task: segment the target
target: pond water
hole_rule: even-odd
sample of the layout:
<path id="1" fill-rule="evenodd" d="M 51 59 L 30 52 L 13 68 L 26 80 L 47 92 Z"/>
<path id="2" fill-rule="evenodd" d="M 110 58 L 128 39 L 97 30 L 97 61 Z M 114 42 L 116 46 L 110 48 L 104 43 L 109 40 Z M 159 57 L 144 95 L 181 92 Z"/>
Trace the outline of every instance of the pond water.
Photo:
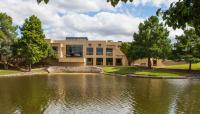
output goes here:
<path id="1" fill-rule="evenodd" d="M 0 114 L 200 114 L 200 80 L 179 80 L 171 79 L 173 80 L 155 79 L 139 79 L 124 77 L 115 77 L 113 76 L 80 74 L 78 75 L 73 74 L 71 75 L 47 76 L 17 77 L 0 77 Z"/>

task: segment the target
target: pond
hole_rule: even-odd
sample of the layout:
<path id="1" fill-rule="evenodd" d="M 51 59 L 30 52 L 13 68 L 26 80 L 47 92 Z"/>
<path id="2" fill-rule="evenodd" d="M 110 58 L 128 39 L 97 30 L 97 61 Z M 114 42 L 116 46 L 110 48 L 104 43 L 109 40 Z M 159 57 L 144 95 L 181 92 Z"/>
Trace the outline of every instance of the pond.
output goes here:
<path id="1" fill-rule="evenodd" d="M 140 79 L 124 77 L 107 76 L 103 75 L 85 74 L 72 74 L 68 75 L 48 76 L 4 77 L 0 77 L 0 114 L 200 114 L 200 80 L 177 80 L 173 79 L 169 80 L 163 79 Z"/>

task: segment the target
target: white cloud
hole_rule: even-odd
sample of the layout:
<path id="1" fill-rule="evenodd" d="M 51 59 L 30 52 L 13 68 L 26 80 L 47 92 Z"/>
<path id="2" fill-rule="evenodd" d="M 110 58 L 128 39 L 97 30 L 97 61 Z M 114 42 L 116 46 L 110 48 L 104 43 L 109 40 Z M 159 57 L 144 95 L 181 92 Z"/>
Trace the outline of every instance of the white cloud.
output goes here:
<path id="1" fill-rule="evenodd" d="M 15 24 L 22 25 L 24 21 L 24 19 L 34 14 L 40 18 L 43 23 L 43 27 L 48 38 L 57 39 L 63 39 L 67 36 L 86 36 L 91 39 L 112 40 L 119 41 L 117 40 L 124 41 L 132 41 L 132 37 L 133 33 L 138 31 L 138 24 L 144 20 L 143 18 L 135 17 L 130 14 L 124 13 L 120 13 L 116 12 L 115 8 L 114 8 L 104 0 L 51 0 L 48 5 L 42 4 L 38 5 L 35 0 L 0 0 L 0 12 L 5 12 L 13 18 Z M 145 4 L 151 1 L 156 4 L 160 4 L 167 3 L 166 0 L 142 0 L 141 4 Z M 90 15 L 91 12 L 97 12 L 97 13 Z M 137 0 L 134 1 L 137 3 Z"/>

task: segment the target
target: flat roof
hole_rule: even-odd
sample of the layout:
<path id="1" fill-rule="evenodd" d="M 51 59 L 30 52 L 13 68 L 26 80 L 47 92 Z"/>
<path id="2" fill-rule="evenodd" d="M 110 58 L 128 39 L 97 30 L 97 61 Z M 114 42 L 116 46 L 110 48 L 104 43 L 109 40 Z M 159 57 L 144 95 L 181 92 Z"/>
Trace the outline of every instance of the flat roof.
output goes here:
<path id="1" fill-rule="evenodd" d="M 86 37 L 66 37 L 66 40 L 88 40 L 88 38 Z"/>

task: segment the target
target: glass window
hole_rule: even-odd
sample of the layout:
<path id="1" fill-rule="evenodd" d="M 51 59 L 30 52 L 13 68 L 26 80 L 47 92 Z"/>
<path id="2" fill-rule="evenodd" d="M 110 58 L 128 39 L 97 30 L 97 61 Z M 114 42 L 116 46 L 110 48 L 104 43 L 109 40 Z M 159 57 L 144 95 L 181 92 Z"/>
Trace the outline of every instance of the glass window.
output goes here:
<path id="1" fill-rule="evenodd" d="M 113 55 L 113 49 L 111 48 L 106 48 L 106 55 L 111 56 Z"/>
<path id="2" fill-rule="evenodd" d="M 106 65 L 113 65 L 113 58 L 106 58 Z"/>
<path id="3" fill-rule="evenodd" d="M 103 55 L 103 48 L 97 48 L 96 51 L 96 55 Z"/>
<path id="4" fill-rule="evenodd" d="M 87 55 L 93 55 L 93 48 L 87 48 Z"/>
<path id="5" fill-rule="evenodd" d="M 53 46 L 52 48 L 57 55 L 58 52 L 58 47 L 57 46 Z"/>
<path id="6" fill-rule="evenodd" d="M 69 57 L 82 57 L 83 55 L 83 45 L 67 45 L 66 48 L 66 55 Z"/>
<path id="7" fill-rule="evenodd" d="M 103 65 L 103 58 L 97 58 L 96 61 L 96 65 Z"/>
<path id="8" fill-rule="evenodd" d="M 93 58 L 87 58 L 87 65 L 93 65 Z"/>
<path id="9" fill-rule="evenodd" d="M 153 66 L 157 66 L 157 60 L 153 60 Z"/>
<path id="10" fill-rule="evenodd" d="M 118 66 L 122 66 L 122 59 L 121 58 L 117 58 L 116 61 L 116 65 Z"/>

